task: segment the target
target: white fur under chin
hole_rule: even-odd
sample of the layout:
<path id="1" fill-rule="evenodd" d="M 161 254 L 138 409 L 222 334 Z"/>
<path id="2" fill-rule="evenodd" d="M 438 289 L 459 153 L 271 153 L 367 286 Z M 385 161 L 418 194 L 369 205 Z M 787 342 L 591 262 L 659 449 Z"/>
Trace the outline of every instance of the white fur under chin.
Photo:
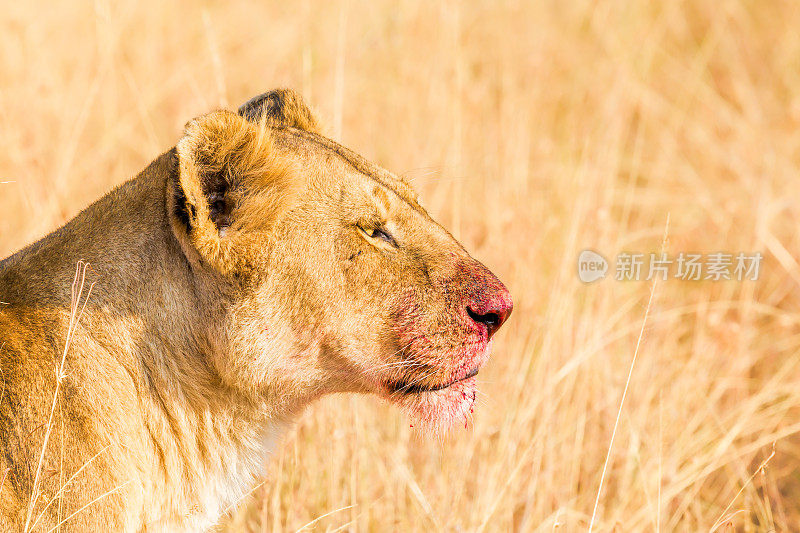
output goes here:
<path id="1" fill-rule="evenodd" d="M 260 483 L 264 481 L 266 475 L 269 458 L 277 446 L 279 440 L 287 431 L 289 424 L 285 423 L 275 423 L 266 427 L 257 437 L 260 442 L 254 442 L 252 447 L 240 450 L 237 465 L 230 467 L 221 473 L 224 477 L 218 480 L 218 485 L 210 490 L 206 498 L 211 509 L 215 502 L 218 506 L 216 516 L 209 516 L 209 522 L 201 527 L 208 528 L 217 523 L 224 513 L 233 511 L 245 500 L 247 495 Z M 231 461 L 237 461 L 232 456 Z"/>
<path id="2" fill-rule="evenodd" d="M 268 459 L 291 424 L 286 422 L 271 423 L 253 433 L 252 437 L 238 451 L 218 454 L 219 468 L 205 469 L 203 485 L 192 499 L 200 502 L 185 516 L 159 520 L 148 524 L 147 531 L 166 532 L 184 531 L 189 532 L 206 531 L 215 526 L 224 515 L 234 511 L 258 485 L 263 482 L 267 472 Z"/>

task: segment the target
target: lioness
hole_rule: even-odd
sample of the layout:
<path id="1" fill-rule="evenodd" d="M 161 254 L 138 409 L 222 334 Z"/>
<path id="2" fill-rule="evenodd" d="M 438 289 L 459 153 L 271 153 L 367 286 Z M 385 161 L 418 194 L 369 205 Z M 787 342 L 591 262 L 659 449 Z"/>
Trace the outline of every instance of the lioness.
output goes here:
<path id="1" fill-rule="evenodd" d="M 443 424 L 466 419 L 475 399 L 476 375 L 489 356 L 490 339 L 511 313 L 513 303 L 505 286 L 424 211 L 409 184 L 318 133 L 317 119 L 294 92 L 280 89 L 251 99 L 236 112 L 217 111 L 190 121 L 181 140 L 135 177 L 90 206 L 63 227 L 0 263 L 0 340 L 0 529 L 49 531 L 61 523 L 61 531 L 198 531 L 209 527 L 262 476 L 272 444 L 306 405 L 324 394 L 340 392 L 374 393 L 402 406 L 420 423 Z M 79 260 L 88 263 L 83 314 L 70 289 Z"/>

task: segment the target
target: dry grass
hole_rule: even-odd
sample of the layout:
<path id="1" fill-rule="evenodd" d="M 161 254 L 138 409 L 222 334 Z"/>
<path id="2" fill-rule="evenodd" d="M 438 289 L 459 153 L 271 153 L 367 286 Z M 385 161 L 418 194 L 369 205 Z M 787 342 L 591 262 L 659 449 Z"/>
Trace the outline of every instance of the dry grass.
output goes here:
<path id="1" fill-rule="evenodd" d="M 477 2 L 209 3 L 201 10 L 166 2 L 7 4 L 0 25 L 0 182 L 0 250 L 5 254 L 49 231 L 173 144 L 187 119 L 224 103 L 236 104 L 264 89 L 286 84 L 301 90 L 344 143 L 413 180 L 430 210 L 507 283 L 515 297 L 516 311 L 498 340 L 493 360 L 481 375 L 483 396 L 472 426 L 438 441 L 417 435 L 398 411 L 371 398 L 332 397 L 310 408 L 270 464 L 272 478 L 242 505 L 224 528 L 237 531 L 352 530 L 572 531 L 588 529 L 618 411 L 619 423 L 597 507 L 595 531 L 693 531 L 731 527 L 744 531 L 788 530 L 800 521 L 800 482 L 794 469 L 800 455 L 800 311 L 800 186 L 797 179 L 800 154 L 800 10 L 793 2 Z M 603 281 L 586 287 L 575 276 L 576 253 L 588 247 L 612 257 L 621 251 L 658 251 L 667 214 L 671 215 L 668 252 L 763 251 L 765 261 L 759 282 L 662 282 L 656 292 L 622 410 L 620 402 L 649 297 L 649 283 Z"/>
<path id="2" fill-rule="evenodd" d="M 41 445 L 25 521 L 23 533 L 34 531 L 40 520 L 53 503 L 58 502 L 57 525 L 46 532 L 51 533 L 89 507 L 120 488 L 116 488 L 95 499 L 67 517 L 62 519 L 62 496 L 70 487 L 70 483 L 97 457 L 107 450 L 108 446 L 104 448 L 82 466 L 65 482 L 63 466 L 64 448 L 64 428 L 63 417 L 60 411 L 60 398 L 61 385 L 68 375 L 65 370 L 65 365 L 75 331 L 81 319 L 95 283 L 90 284 L 84 295 L 86 274 L 90 267 L 88 263 L 78 261 L 71 291 L 71 305 L 68 326 L 65 338 L 65 343 L 59 363 L 54 369 L 55 384 L 48 420 L 44 426 L 45 434 Z M 40 490 L 40 477 L 46 456 L 53 452 L 49 448 L 50 437 L 56 424 L 61 426 L 61 443 L 59 459 L 59 489 L 46 504 L 42 499 L 43 494 Z M 59 408 L 59 418 L 55 417 L 57 408 Z M 34 520 L 34 513 L 39 513 Z"/>

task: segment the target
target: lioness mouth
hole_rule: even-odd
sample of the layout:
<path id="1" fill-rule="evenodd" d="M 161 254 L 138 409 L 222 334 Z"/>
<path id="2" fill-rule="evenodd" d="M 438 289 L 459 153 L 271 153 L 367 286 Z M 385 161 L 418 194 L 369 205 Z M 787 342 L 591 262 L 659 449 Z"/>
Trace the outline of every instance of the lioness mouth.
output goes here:
<path id="1" fill-rule="evenodd" d="M 425 392 L 432 392 L 445 389 L 457 383 L 468 379 L 477 375 L 480 369 L 475 368 L 466 375 L 460 378 L 444 384 L 430 386 L 418 384 L 406 384 L 402 382 L 392 384 L 393 392 L 407 394 L 417 394 Z"/>

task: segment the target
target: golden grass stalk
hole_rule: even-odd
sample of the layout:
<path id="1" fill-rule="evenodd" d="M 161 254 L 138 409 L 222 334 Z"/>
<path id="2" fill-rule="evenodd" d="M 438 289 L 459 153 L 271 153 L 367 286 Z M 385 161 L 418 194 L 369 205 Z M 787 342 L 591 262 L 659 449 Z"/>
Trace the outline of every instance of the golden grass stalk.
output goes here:
<path id="1" fill-rule="evenodd" d="M 123 483 L 122 483 L 100 495 L 77 510 L 59 522 L 45 533 L 51 533 L 70 520 L 91 506 L 103 499 L 120 490 L 133 481 L 129 480 Z"/>
<path id="2" fill-rule="evenodd" d="M 72 481 L 88 466 L 97 458 L 110 448 L 111 444 L 104 447 L 81 466 L 67 481 L 62 484 L 56 493 L 48 502 L 38 515 L 36 519 L 31 526 L 30 530 L 34 529 L 49 508 L 55 500 L 60 498 Z"/>
<path id="3" fill-rule="evenodd" d="M 759 472 L 764 473 L 765 468 L 769 462 L 775 455 L 775 443 L 773 442 L 771 453 L 760 464 L 742 486 L 712 526 L 709 533 L 713 533 L 725 523 L 731 520 L 732 516 L 741 512 L 747 512 L 744 510 L 739 510 L 731 515 L 726 515 L 738 498 L 745 490 Z"/>
<path id="4" fill-rule="evenodd" d="M 633 372 L 640 348 L 648 318 L 653 301 L 658 281 L 660 276 L 656 275 L 653 279 L 649 296 L 642 321 L 633 356 L 630 364 L 628 373 L 613 428 L 611 437 L 603 466 L 600 480 L 588 530 L 591 533 L 593 529 L 605 479 L 607 469 L 611 455 L 621 415 L 630 384 Z M 669 215 L 668 213 L 661 248 L 661 253 L 665 252 L 668 235 L 669 225 Z"/>
<path id="5" fill-rule="evenodd" d="M 34 509 L 38 499 L 40 476 L 50 436 L 52 431 L 54 414 L 58 403 L 58 396 L 62 382 L 66 377 L 64 370 L 67 355 L 73 336 L 92 291 L 94 283 L 90 285 L 86 296 L 81 303 L 85 282 L 86 272 L 90 265 L 82 261 L 78 261 L 71 291 L 71 307 L 65 344 L 59 366 L 55 369 L 56 382 L 50 412 L 35 474 L 33 486 L 24 528 L 25 533 L 30 531 L 30 524 Z"/>
<path id="6" fill-rule="evenodd" d="M 296 532 L 297 533 L 308 530 L 310 528 L 326 517 L 330 516 L 337 513 L 350 509 L 354 507 L 354 505 L 349 505 L 351 506 L 347 506 L 332 510 L 324 514 L 319 516 L 297 529 Z"/>

